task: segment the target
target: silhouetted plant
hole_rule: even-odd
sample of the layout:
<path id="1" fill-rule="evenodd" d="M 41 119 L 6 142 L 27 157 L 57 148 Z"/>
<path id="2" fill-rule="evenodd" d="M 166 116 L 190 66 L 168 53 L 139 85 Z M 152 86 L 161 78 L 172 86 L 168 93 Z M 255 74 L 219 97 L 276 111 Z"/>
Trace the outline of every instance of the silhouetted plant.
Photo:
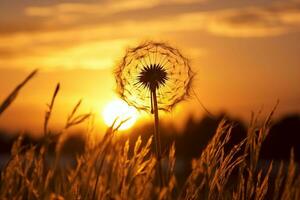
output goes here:
<path id="1" fill-rule="evenodd" d="M 188 59 L 183 56 L 178 50 L 163 43 L 150 42 L 146 42 L 135 48 L 131 48 L 127 50 L 126 54 L 121 63 L 116 69 L 115 76 L 117 81 L 118 91 L 120 95 L 128 104 L 133 106 L 140 110 L 150 111 L 154 114 L 155 126 L 154 136 L 156 149 L 156 154 L 158 161 L 158 169 L 161 185 L 164 185 L 161 166 L 161 148 L 159 130 L 159 121 L 158 110 L 170 111 L 174 106 L 185 98 L 189 93 L 193 75 Z"/>

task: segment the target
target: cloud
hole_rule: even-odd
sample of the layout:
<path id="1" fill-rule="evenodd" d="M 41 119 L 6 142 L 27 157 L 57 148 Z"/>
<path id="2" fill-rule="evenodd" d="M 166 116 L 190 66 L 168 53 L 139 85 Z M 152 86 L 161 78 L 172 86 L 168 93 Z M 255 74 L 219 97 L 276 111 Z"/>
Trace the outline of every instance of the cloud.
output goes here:
<path id="1" fill-rule="evenodd" d="M 157 0 L 148 1 L 132 0 L 125 0 L 117 2 L 113 0 L 109 0 L 104 2 L 96 3 L 60 3 L 56 5 L 50 6 L 30 6 L 25 9 L 25 14 L 29 16 L 47 17 L 51 17 L 59 15 L 81 15 L 94 14 L 98 16 L 105 16 L 110 15 L 121 12 L 125 12 L 152 8 L 164 5 L 180 5 L 194 3 L 202 3 L 208 0 L 167 0 L 163 1 Z"/>
<path id="2" fill-rule="evenodd" d="M 121 1 L 107 0 L 95 3 L 78 3 L 73 2 L 65 3 L 58 3 L 53 5 L 43 6 L 30 5 L 24 8 L 24 16 L 36 20 L 40 20 L 44 28 L 55 27 L 59 28 L 62 26 L 75 26 L 79 24 L 85 24 L 106 23 L 128 20 L 136 20 L 136 21 L 157 19 L 158 18 L 173 14 L 171 8 L 177 7 L 174 12 L 182 12 L 186 9 L 185 6 L 200 5 L 210 0 L 167 0 L 163 1 L 159 0 L 146 1 L 136 0 L 123 0 Z"/>
<path id="3" fill-rule="evenodd" d="M 116 3 L 112 3 L 111 1 L 101 4 L 63 3 L 48 7 L 32 7 L 26 8 L 25 13 L 30 16 L 49 17 L 45 22 L 47 27 L 51 26 L 61 24 L 83 23 L 82 18 L 84 15 L 85 23 L 89 23 L 95 20 L 94 24 L 102 21 L 97 18 L 105 17 L 109 23 L 109 17 L 116 13 L 133 11 L 139 16 L 134 19 L 125 18 L 126 16 L 119 16 L 120 24 L 125 21 L 135 21 L 135 23 L 150 23 L 164 20 L 161 24 L 165 23 L 166 27 L 172 22 L 173 28 L 181 30 L 189 29 L 202 30 L 217 35 L 231 37 L 258 37 L 275 36 L 295 31 L 299 31 L 300 23 L 300 3 L 291 1 L 284 3 L 272 3 L 267 6 L 256 6 L 241 8 L 222 9 L 214 11 L 180 12 L 171 16 L 153 15 L 146 20 L 140 21 L 137 19 L 146 17 L 143 9 L 151 9 L 163 5 L 180 5 L 198 2 L 195 0 L 186 1 L 182 0 L 175 0 L 161 1 L 157 0 L 151 1 L 127 0 Z M 87 17 L 91 15 L 98 19 Z"/>
<path id="4" fill-rule="evenodd" d="M 235 37 L 258 37 L 275 36 L 291 32 L 300 30 L 300 4 L 296 3 L 290 3 L 288 4 L 277 4 L 265 7 L 251 7 L 239 9 L 232 9 L 221 11 L 216 12 L 207 19 L 207 30 L 212 33 L 220 35 Z"/>
<path id="5" fill-rule="evenodd" d="M 156 16 L 146 20 L 139 20 L 120 18 L 120 20 L 109 23 L 95 22 L 86 26 L 84 22 L 78 23 L 73 26 L 68 27 L 61 24 L 61 20 L 53 21 L 60 28 L 54 29 L 43 29 L 36 31 L 26 30 L 0 36 L 0 66 L 20 68 L 29 67 L 27 68 L 38 67 L 49 69 L 60 67 L 67 68 L 107 68 L 112 67 L 123 52 L 125 47 L 143 39 L 168 38 L 170 33 L 180 33 L 190 31 L 202 33 L 207 32 L 213 35 L 225 37 L 237 37 L 242 38 L 265 37 L 276 36 L 300 30 L 300 5 L 297 3 L 282 3 L 261 7 L 252 7 L 225 9 L 210 11 L 199 11 L 180 13 L 169 16 Z M 151 5 L 147 3 L 142 3 L 137 5 L 123 6 L 122 10 L 145 8 Z M 73 13 L 80 8 L 69 7 L 65 5 L 62 10 Z M 193 51 L 197 58 L 203 50 L 197 51 Z M 180 3 L 184 0 L 177 0 L 176 3 Z M 141 15 L 144 13 L 136 11 Z M 192 40 L 192 38 L 187 38 L 187 40 Z"/>
<path id="6" fill-rule="evenodd" d="M 0 57 L 3 57 L 0 60 L 0 67 L 19 68 L 29 68 L 27 69 L 37 68 L 49 70 L 56 69 L 76 69 L 80 68 L 97 69 L 103 69 L 110 68 L 114 66 L 117 58 L 120 58 L 120 54 L 123 53 L 124 47 L 133 42 L 132 40 L 128 39 L 113 39 L 109 40 L 87 42 L 80 42 L 76 45 L 67 45 L 63 48 L 53 48 L 54 43 L 48 47 L 41 46 L 33 47 L 27 51 L 21 52 L 17 49 L 16 49 L 9 54 L 7 51 L 3 52 L 0 51 Z"/>
<path id="7" fill-rule="evenodd" d="M 96 24 L 88 26 L 83 25 L 68 29 L 34 32 L 21 32 L 0 37 L 0 66 L 6 66 L 17 68 L 30 68 L 35 67 L 47 69 L 64 68 L 109 68 L 113 67 L 116 61 L 124 52 L 126 46 L 130 46 L 145 38 L 154 38 L 152 37 L 162 38 L 162 34 L 173 31 L 185 30 L 190 27 L 185 27 L 184 21 L 180 21 L 178 26 L 174 26 L 175 20 L 171 19 L 163 21 L 159 20 L 148 21 L 139 23 L 132 21 L 124 21 L 117 23 L 108 24 L 104 25 L 100 24 Z"/>

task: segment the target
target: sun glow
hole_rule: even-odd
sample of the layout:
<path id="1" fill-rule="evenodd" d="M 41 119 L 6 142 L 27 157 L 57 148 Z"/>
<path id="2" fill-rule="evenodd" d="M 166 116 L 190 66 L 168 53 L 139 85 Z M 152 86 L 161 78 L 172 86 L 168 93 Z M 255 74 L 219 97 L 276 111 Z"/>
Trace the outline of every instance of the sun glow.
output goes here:
<path id="1" fill-rule="evenodd" d="M 103 110 L 102 114 L 104 121 L 107 126 L 112 126 L 114 123 L 114 128 L 118 126 L 121 122 L 122 123 L 120 127 L 119 126 L 119 130 L 126 130 L 132 127 L 135 123 L 138 117 L 138 113 L 136 109 L 134 107 L 130 106 L 125 102 L 121 100 L 115 100 L 108 103 Z"/>

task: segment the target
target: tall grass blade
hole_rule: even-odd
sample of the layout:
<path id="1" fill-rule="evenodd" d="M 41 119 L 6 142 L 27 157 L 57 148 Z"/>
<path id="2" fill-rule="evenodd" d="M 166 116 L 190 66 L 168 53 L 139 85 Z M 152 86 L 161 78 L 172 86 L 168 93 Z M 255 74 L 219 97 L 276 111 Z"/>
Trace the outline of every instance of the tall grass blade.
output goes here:
<path id="1" fill-rule="evenodd" d="M 37 74 L 38 70 L 37 69 L 32 72 L 17 86 L 8 96 L 2 103 L 0 106 L 0 115 L 7 109 L 16 98 L 18 95 L 21 89 L 26 85 L 29 80 L 30 80 Z"/>

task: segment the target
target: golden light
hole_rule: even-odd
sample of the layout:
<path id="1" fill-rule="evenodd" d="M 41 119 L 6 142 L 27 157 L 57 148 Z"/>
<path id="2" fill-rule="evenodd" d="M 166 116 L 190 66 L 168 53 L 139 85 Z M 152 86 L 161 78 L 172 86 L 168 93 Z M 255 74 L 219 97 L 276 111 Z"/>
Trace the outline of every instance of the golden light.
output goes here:
<path id="1" fill-rule="evenodd" d="M 119 130 L 126 130 L 133 126 L 135 123 L 138 117 L 138 113 L 137 111 L 134 107 L 130 106 L 125 102 L 121 100 L 113 100 L 107 104 L 103 110 L 102 114 L 104 121 L 107 126 L 112 126 L 114 122 L 116 122 L 115 123 L 114 127 L 118 126 L 121 123 L 122 123 L 120 127 L 119 126 Z"/>

